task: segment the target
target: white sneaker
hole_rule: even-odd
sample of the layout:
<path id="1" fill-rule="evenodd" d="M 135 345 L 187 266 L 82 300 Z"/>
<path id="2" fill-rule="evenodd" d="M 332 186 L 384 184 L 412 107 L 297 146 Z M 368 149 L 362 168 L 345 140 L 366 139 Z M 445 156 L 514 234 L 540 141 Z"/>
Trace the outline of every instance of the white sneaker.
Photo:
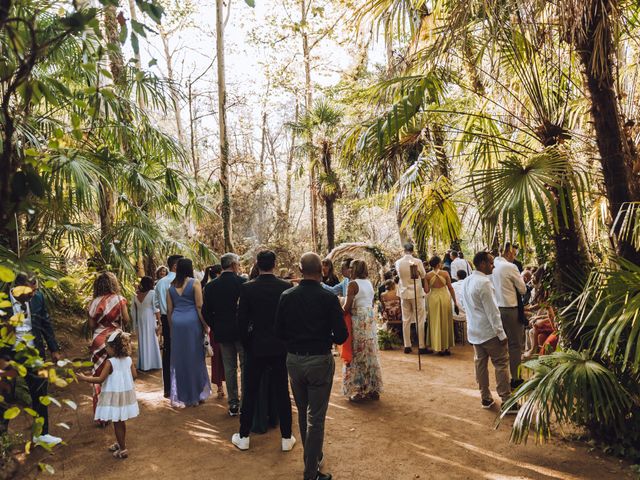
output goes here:
<path id="1" fill-rule="evenodd" d="M 46 444 L 50 446 L 54 446 L 62 442 L 62 438 L 54 436 L 49 434 L 44 434 L 46 435 L 34 436 L 33 439 L 33 443 L 37 444 L 38 443 Z"/>
<path id="2" fill-rule="evenodd" d="M 234 445 L 239 449 L 243 451 L 245 451 L 249 449 L 250 443 L 250 437 L 241 437 L 239 433 L 234 433 L 231 440 L 233 444 Z"/>
<path id="3" fill-rule="evenodd" d="M 287 452 L 292 450 L 296 442 L 296 440 L 294 436 L 293 435 L 289 438 L 282 438 L 282 451 Z"/>

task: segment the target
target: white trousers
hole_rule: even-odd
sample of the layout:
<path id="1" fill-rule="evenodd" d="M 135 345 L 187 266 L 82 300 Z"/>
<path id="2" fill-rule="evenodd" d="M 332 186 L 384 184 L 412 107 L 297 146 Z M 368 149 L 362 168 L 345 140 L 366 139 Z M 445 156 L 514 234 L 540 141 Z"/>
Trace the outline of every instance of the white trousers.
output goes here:
<path id="1" fill-rule="evenodd" d="M 411 324 L 417 324 L 417 328 L 419 344 L 419 348 L 426 348 L 425 337 L 426 310 L 425 297 L 417 297 L 417 310 L 415 299 L 401 299 L 402 321 L 403 341 L 405 347 L 411 347 Z"/>

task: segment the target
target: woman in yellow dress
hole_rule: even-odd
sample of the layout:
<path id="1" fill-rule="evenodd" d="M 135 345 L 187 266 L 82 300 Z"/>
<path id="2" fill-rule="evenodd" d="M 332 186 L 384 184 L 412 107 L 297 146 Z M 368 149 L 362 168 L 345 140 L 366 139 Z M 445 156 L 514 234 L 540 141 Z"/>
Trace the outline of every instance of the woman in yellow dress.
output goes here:
<path id="1" fill-rule="evenodd" d="M 458 310 L 455 294 L 451 282 L 450 274 L 442 269 L 442 261 L 440 257 L 435 256 L 430 259 L 429 264 L 432 269 L 426 276 L 426 286 L 429 328 L 431 347 L 438 355 L 450 355 L 451 353 L 449 349 L 454 346 L 454 330 L 452 306 L 452 298 L 456 310 Z"/>

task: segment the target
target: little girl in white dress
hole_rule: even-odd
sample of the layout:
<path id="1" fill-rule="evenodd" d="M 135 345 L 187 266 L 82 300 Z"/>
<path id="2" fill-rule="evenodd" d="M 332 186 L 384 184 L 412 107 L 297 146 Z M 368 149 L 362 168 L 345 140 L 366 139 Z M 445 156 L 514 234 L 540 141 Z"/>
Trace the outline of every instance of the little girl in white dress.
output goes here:
<path id="1" fill-rule="evenodd" d="M 134 380 L 137 376 L 137 372 L 130 356 L 128 335 L 120 330 L 116 330 L 108 338 L 106 344 L 106 350 L 110 358 L 106 362 L 104 367 L 99 377 L 78 374 L 78 379 L 91 383 L 98 383 L 102 385 L 98 401 L 94 420 L 109 421 L 113 422 L 116 441 L 109 449 L 115 458 L 123 459 L 128 457 L 128 452 L 126 448 L 126 426 L 125 421 L 139 415 L 139 409 L 135 392 Z"/>

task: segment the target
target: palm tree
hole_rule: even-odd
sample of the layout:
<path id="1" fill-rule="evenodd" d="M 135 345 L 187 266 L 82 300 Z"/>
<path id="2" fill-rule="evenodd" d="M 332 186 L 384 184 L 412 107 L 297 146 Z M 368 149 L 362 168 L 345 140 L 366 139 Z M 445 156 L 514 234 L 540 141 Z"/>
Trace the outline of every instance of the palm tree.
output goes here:
<path id="1" fill-rule="evenodd" d="M 327 251 L 331 251 L 335 245 L 335 203 L 341 195 L 341 188 L 338 176 L 333 165 L 333 160 L 337 147 L 337 137 L 343 114 L 338 108 L 326 99 L 319 99 L 314 102 L 312 109 L 306 112 L 298 122 L 289 125 L 308 141 L 299 146 L 307 152 L 313 152 L 314 161 L 310 168 L 320 168 L 321 172 L 317 180 L 316 189 L 325 204 L 326 218 Z"/>

